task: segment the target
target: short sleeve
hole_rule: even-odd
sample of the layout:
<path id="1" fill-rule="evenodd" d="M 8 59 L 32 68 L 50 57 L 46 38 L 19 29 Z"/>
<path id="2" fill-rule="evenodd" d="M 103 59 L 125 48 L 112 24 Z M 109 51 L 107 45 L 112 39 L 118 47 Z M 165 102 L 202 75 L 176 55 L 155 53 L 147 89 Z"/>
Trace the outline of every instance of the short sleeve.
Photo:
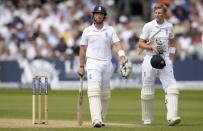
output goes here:
<path id="1" fill-rule="evenodd" d="M 81 45 L 87 45 L 88 44 L 87 37 L 87 32 L 88 31 L 84 30 L 81 37 L 80 44 Z"/>
<path id="2" fill-rule="evenodd" d="M 141 39 L 147 40 L 149 36 L 149 32 L 150 33 L 148 24 L 145 24 L 142 30 L 142 32 L 140 36 L 140 40 Z"/>
<path id="3" fill-rule="evenodd" d="M 172 24 L 170 28 L 169 39 L 172 39 L 176 36 L 175 35 L 173 31 L 173 26 Z"/>
<path id="4" fill-rule="evenodd" d="M 112 28 L 112 43 L 115 43 L 120 41 L 120 40 L 115 30 Z"/>

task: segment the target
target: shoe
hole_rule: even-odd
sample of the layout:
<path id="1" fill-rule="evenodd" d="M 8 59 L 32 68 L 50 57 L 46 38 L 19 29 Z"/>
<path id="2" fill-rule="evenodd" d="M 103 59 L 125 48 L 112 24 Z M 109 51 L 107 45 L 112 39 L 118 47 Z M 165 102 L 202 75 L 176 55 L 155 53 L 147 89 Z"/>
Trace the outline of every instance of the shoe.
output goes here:
<path id="1" fill-rule="evenodd" d="M 179 117 L 175 117 L 169 120 L 168 121 L 168 126 L 174 126 L 180 123 L 181 122 L 181 118 Z"/>
<path id="2" fill-rule="evenodd" d="M 150 125 L 151 124 L 151 120 L 144 120 L 143 124 L 146 125 Z"/>
<path id="3" fill-rule="evenodd" d="M 93 125 L 94 128 L 101 128 L 102 127 L 102 123 L 98 120 L 94 120 Z"/>

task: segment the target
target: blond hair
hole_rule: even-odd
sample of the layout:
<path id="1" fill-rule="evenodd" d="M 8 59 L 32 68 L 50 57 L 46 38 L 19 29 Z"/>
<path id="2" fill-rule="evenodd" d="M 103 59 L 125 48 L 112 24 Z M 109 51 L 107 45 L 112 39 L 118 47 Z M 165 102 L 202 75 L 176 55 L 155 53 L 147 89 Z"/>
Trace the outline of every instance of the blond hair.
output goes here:
<path id="1" fill-rule="evenodd" d="M 158 3 L 154 6 L 154 11 L 156 11 L 158 9 L 162 9 L 164 14 L 165 13 L 167 12 L 167 8 L 164 4 Z"/>

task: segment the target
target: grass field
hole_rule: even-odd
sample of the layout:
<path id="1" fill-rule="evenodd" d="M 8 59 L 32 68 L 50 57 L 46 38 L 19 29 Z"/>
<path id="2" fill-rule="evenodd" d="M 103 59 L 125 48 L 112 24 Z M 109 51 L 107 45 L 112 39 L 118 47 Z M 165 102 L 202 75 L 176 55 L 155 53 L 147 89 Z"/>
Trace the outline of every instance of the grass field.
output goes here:
<path id="1" fill-rule="evenodd" d="M 189 90 L 181 91 L 180 98 L 180 102 L 179 113 L 182 118 L 182 121 L 180 125 L 173 127 L 168 127 L 166 120 L 166 111 L 164 103 L 164 95 L 162 90 L 157 89 L 154 102 L 154 120 L 152 125 L 148 126 L 142 125 L 141 120 L 140 95 L 140 90 L 136 89 L 131 89 L 121 90 L 117 89 L 112 91 L 112 98 L 111 98 L 109 110 L 107 118 L 107 127 L 100 129 L 107 131 L 149 131 L 203 131 L 203 90 Z M 84 128 L 73 126 L 75 124 L 76 126 L 76 107 L 78 91 L 49 91 L 49 125 L 41 126 L 35 125 L 34 127 L 31 123 L 31 90 L 27 89 L 21 89 L 17 90 L 11 89 L 0 89 L 0 131 L 36 131 L 40 130 L 49 131 L 65 131 L 69 130 L 74 131 L 82 131 L 101 130 L 97 129 L 91 128 L 90 123 L 90 117 L 87 96 L 86 92 L 84 95 L 85 99 L 84 100 Z"/>

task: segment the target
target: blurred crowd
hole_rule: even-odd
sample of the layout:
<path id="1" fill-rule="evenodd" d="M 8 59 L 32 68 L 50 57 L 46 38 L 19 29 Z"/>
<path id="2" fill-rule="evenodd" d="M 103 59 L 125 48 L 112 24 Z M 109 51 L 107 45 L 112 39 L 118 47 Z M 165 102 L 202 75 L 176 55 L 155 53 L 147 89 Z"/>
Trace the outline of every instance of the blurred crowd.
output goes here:
<path id="1" fill-rule="evenodd" d="M 100 4 L 106 7 L 108 16 L 106 22 L 111 25 L 114 26 L 120 38 L 124 44 L 126 50 L 131 58 L 129 59 L 138 59 L 134 55 L 136 51 L 139 34 L 135 33 L 134 25 L 136 25 L 136 21 L 132 21 L 134 16 L 130 13 L 129 4 L 134 0 L 102 0 L 101 2 L 98 0 L 0 0 L 0 60 L 12 60 L 21 57 L 31 60 L 41 58 L 51 60 L 55 59 L 66 60 L 72 60 L 78 57 L 80 39 L 83 29 L 92 23 L 91 12 L 96 5 Z M 177 58 L 182 60 L 189 59 L 203 59 L 202 35 L 203 29 L 203 0 L 159 0 L 169 7 L 169 11 L 167 13 L 167 19 L 173 23 L 178 45 L 177 48 Z M 139 15 L 143 17 L 144 23 L 152 19 L 151 15 L 153 4 L 157 1 L 153 0 L 137 0 L 137 2 L 141 4 L 143 8 L 142 14 Z"/>

